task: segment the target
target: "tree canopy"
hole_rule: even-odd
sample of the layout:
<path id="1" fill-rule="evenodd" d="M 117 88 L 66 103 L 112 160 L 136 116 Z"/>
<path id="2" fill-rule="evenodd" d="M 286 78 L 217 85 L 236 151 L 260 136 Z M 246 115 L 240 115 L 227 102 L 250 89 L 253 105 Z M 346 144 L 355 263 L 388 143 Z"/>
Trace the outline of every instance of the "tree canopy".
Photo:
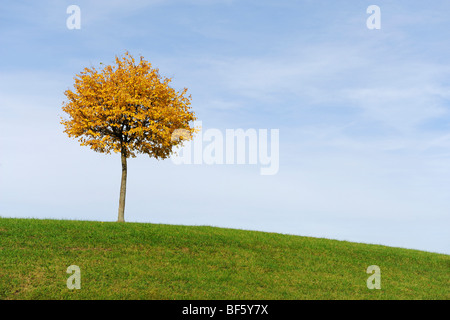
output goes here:
<path id="1" fill-rule="evenodd" d="M 171 79 L 163 77 L 159 74 L 159 70 L 155 68 L 141 56 L 138 64 L 127 51 L 123 57 L 116 57 L 114 66 L 108 65 L 99 70 L 94 67 L 86 68 L 74 78 L 75 82 L 73 91 L 69 89 L 64 92 L 68 100 L 64 103 L 62 109 L 69 115 L 69 119 L 61 119 L 61 123 L 65 126 L 65 132 L 71 137 L 78 138 L 81 145 L 85 145 L 98 152 L 110 153 L 111 151 L 123 153 L 127 157 L 135 157 L 137 153 L 143 153 L 160 160 L 169 157 L 173 147 L 179 144 L 184 139 L 191 137 L 195 129 L 189 125 L 196 117 L 190 106 L 191 96 L 187 96 L 187 88 L 177 91 L 169 86 Z M 183 130 L 183 135 L 173 135 L 175 130 Z"/>

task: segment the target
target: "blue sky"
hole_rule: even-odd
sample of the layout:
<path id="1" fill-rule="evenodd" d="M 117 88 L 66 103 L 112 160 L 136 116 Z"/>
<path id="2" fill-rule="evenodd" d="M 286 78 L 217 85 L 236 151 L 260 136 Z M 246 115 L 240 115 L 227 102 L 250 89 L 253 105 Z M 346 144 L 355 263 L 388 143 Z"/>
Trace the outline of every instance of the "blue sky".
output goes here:
<path id="1" fill-rule="evenodd" d="M 280 166 L 277 175 L 261 176 L 256 165 L 175 165 L 171 160 L 157 161 L 142 155 L 129 161 L 126 210 L 126 221 L 229 227 L 321 237 L 450 253 L 450 27 L 450 2 L 445 0 L 432 1 L 259 1 L 155 0 L 151 1 L 29 1 L 2 3 L 0 16 L 0 216 L 116 221 L 120 180 L 120 156 L 96 153 L 66 136 L 59 122 L 64 91 L 72 86 L 74 75 L 87 66 L 109 63 L 128 49 L 135 57 L 142 55 L 166 76 L 173 77 L 173 86 L 178 89 L 187 87 L 192 95 L 193 108 L 204 129 L 280 129 Z M 70 30 L 66 27 L 67 7 L 74 4 L 81 8 L 81 30 Z M 366 8 L 373 3 L 381 8 L 381 30 L 368 30 Z"/>

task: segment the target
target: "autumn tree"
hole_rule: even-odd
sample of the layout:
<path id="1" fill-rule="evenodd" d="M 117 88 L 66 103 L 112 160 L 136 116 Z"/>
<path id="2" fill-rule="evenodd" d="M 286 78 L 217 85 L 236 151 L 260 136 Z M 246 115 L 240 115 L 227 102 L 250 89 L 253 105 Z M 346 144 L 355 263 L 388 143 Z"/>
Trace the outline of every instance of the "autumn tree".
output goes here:
<path id="1" fill-rule="evenodd" d="M 113 152 L 121 154 L 122 173 L 119 200 L 118 221 L 123 223 L 124 217 L 127 173 L 127 159 L 141 152 L 157 159 L 164 159 L 170 156 L 175 147 L 192 138 L 195 129 L 190 125 L 196 118 L 190 106 L 191 96 L 187 96 L 187 88 L 177 91 L 169 86 L 171 79 L 163 77 L 159 74 L 159 70 L 155 68 L 141 56 L 138 64 L 127 51 L 124 56 L 115 58 L 115 65 L 106 65 L 98 71 L 95 67 L 87 68 L 75 76 L 74 90 L 66 90 L 64 93 L 67 98 L 63 103 L 62 110 L 68 115 L 68 119 L 61 118 L 61 122 L 64 126 L 69 137 L 77 138 L 81 145 L 88 146 L 95 151 L 109 154 Z"/>

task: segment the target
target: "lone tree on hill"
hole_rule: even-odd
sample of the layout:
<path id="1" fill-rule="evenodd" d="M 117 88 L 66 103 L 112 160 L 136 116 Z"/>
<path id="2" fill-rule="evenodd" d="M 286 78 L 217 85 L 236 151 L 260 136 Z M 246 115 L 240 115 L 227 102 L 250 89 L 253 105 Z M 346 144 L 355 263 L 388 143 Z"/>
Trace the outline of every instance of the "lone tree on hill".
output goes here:
<path id="1" fill-rule="evenodd" d="M 68 114 L 69 118 L 61 120 L 69 137 L 77 138 L 81 145 L 88 146 L 95 151 L 110 154 L 111 151 L 121 154 L 122 173 L 120 191 L 118 217 L 118 222 L 124 222 L 127 169 L 127 158 L 136 157 L 136 153 L 144 153 L 159 160 L 167 158 L 172 154 L 173 147 L 183 144 L 183 140 L 191 140 L 196 129 L 189 124 L 196 119 L 195 115 L 190 106 L 191 96 L 186 96 L 187 90 L 177 91 L 169 86 L 171 79 L 160 76 L 159 71 L 141 56 L 138 64 L 127 51 L 123 57 L 116 57 L 114 66 L 108 65 L 99 71 L 93 67 L 87 68 L 75 77 L 74 91 L 68 89 L 64 93 L 69 101 L 63 102 L 62 110 Z"/>

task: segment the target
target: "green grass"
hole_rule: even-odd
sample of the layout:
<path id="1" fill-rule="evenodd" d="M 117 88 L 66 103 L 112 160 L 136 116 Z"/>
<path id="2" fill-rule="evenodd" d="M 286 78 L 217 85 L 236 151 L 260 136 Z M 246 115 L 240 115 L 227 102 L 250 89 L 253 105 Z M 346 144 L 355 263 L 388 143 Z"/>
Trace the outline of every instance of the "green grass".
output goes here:
<path id="1" fill-rule="evenodd" d="M 180 226 L 155 224 L 0 218 L 0 299 L 355 299 L 450 299 L 449 283 L 450 256 L 413 250 L 324 239 L 202 226 Z M 66 272 L 69 265 L 78 265 L 81 270 L 81 290 L 69 290 L 65 284 L 69 276 Z M 369 265 L 378 265 L 381 270 L 381 289 L 369 290 L 365 284 L 370 275 L 365 272 Z"/>

